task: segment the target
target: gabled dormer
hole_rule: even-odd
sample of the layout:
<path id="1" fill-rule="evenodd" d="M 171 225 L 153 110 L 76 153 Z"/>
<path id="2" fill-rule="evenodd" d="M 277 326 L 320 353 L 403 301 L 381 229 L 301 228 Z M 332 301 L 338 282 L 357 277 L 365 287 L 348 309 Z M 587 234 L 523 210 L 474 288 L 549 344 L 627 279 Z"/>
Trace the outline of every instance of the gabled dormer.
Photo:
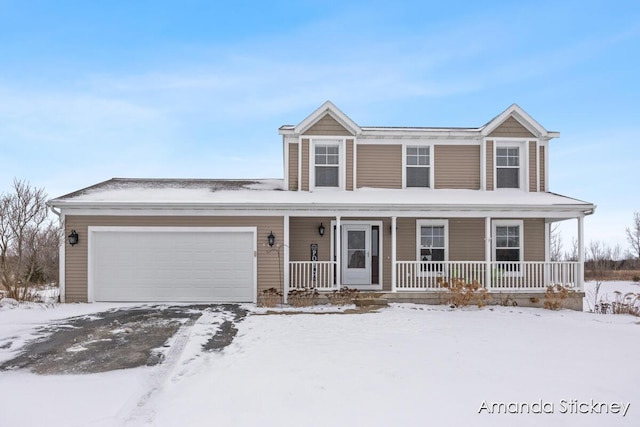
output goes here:
<path id="1" fill-rule="evenodd" d="M 485 147 L 485 162 L 486 176 L 485 189 L 490 190 L 519 190 L 533 192 L 548 190 L 548 140 L 559 137 L 559 132 L 548 131 L 520 107 L 516 103 L 512 105 L 481 128 L 481 133 Z"/>
<path id="2" fill-rule="evenodd" d="M 319 190 L 354 190 L 354 140 L 361 132 L 361 128 L 328 100 L 296 126 L 283 126 L 279 129 L 284 138 L 284 164 L 289 166 L 285 172 L 285 186 L 290 190 L 312 191 Z"/>

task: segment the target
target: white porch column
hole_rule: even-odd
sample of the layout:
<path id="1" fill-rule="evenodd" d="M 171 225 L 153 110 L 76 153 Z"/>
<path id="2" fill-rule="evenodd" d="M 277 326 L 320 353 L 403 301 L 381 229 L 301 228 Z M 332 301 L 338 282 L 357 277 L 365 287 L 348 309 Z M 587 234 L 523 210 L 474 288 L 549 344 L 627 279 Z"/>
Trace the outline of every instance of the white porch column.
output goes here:
<path id="1" fill-rule="evenodd" d="M 341 254 L 342 250 L 341 241 L 341 221 L 340 223 L 341 217 L 336 215 L 336 234 L 335 232 L 336 250 L 335 257 L 336 261 L 335 265 L 336 271 L 335 275 L 336 279 L 336 286 L 339 290 L 341 287 Z"/>
<path id="2" fill-rule="evenodd" d="M 282 269 L 284 267 L 283 278 L 283 301 L 286 305 L 288 298 L 289 286 L 290 264 L 290 255 L 289 250 L 290 238 L 289 233 L 290 219 L 289 215 L 284 215 L 283 234 L 284 246 L 283 250 L 284 254 L 283 259 L 284 257 Z"/>
<path id="3" fill-rule="evenodd" d="M 577 217 L 578 223 L 578 270 L 577 285 L 578 291 L 584 291 L 584 256 L 585 252 L 584 247 L 584 216 Z"/>
<path id="4" fill-rule="evenodd" d="M 490 289 L 491 287 L 491 247 L 492 249 L 491 240 L 491 217 L 486 217 L 485 220 L 485 288 Z"/>
<path id="5" fill-rule="evenodd" d="M 397 217 L 394 215 L 391 219 L 391 288 L 392 292 L 396 292 L 397 280 L 397 270 L 396 266 L 397 250 L 396 252 L 397 244 L 396 228 L 397 226 Z"/>

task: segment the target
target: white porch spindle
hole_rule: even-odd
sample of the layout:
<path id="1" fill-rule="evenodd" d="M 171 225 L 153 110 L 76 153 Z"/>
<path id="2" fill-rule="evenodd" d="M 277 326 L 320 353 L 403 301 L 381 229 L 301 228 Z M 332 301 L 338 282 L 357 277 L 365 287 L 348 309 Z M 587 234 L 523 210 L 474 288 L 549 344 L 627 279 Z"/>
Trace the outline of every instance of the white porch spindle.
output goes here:
<path id="1" fill-rule="evenodd" d="M 288 298 L 289 286 L 290 280 L 289 278 L 290 270 L 288 266 L 290 261 L 289 246 L 290 242 L 289 241 L 290 238 L 289 233 L 290 219 L 289 215 L 284 215 L 284 234 L 283 238 L 284 242 L 284 258 L 283 263 L 285 264 L 279 268 L 283 268 L 283 301 L 286 305 Z"/>

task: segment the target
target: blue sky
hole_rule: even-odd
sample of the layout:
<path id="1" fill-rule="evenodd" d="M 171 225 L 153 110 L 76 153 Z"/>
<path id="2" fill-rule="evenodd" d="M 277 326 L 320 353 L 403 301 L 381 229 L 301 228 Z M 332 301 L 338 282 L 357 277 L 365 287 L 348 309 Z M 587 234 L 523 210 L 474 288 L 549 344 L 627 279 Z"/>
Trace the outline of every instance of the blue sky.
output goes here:
<path id="1" fill-rule="evenodd" d="M 624 229 L 640 206 L 637 178 L 640 153 L 640 3 L 636 1 L 450 1 L 444 2 L 310 1 L 306 2 L 116 1 L 0 1 L 0 191 L 7 191 L 14 177 L 25 179 L 57 196 L 112 177 L 272 178 L 282 176 L 281 141 L 276 129 L 283 124 L 296 124 L 328 98 L 360 125 L 435 126 L 480 126 L 515 102 L 548 129 L 562 132 L 551 145 L 550 190 L 597 203 L 597 213 L 586 220 L 586 238 L 625 245 Z M 565 242 L 576 227 L 569 224 Z"/>

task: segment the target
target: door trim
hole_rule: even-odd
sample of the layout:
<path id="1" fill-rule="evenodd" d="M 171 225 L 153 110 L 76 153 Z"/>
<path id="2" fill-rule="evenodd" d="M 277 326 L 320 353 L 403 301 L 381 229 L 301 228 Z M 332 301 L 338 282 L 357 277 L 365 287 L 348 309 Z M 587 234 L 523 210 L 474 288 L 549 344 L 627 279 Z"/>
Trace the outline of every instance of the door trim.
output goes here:
<path id="1" fill-rule="evenodd" d="M 341 218 L 340 225 L 359 225 L 378 226 L 380 231 L 379 234 L 379 258 L 378 265 L 379 283 L 374 285 L 373 284 L 365 285 L 345 285 L 350 288 L 364 290 L 383 290 L 384 274 L 384 255 L 383 251 L 384 243 L 383 220 L 342 220 Z M 336 225 L 335 219 L 331 220 L 330 233 L 330 259 L 334 261 L 335 253 L 335 240 L 334 229 Z M 343 239 L 340 239 L 343 246 L 344 244 Z M 341 266 L 336 266 L 336 268 L 341 268 Z M 341 261 L 344 262 L 344 261 L 341 256 Z M 341 282 L 340 286 L 343 286 Z"/>

